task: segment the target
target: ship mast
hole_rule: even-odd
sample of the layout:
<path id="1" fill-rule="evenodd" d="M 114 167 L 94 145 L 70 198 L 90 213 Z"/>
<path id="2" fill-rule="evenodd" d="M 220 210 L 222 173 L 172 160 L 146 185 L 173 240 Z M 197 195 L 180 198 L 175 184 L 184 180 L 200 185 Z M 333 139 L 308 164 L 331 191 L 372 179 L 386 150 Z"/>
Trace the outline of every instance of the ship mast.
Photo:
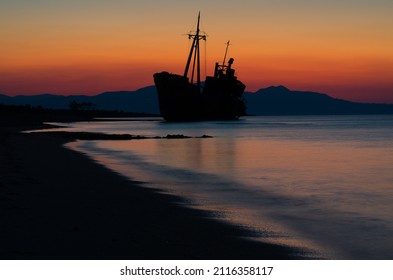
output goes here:
<path id="1" fill-rule="evenodd" d="M 188 35 L 189 39 L 193 39 L 192 45 L 190 51 L 187 61 L 184 73 L 184 77 L 188 77 L 188 74 L 192 58 L 193 58 L 193 61 L 191 77 L 191 84 L 193 84 L 194 75 L 195 71 L 195 66 L 197 69 L 196 68 L 197 76 L 197 85 L 199 89 L 201 83 L 200 78 L 200 56 L 199 41 L 202 40 L 206 40 L 206 36 L 207 35 L 203 34 L 201 36 L 199 27 L 200 23 L 200 11 L 198 14 L 197 28 L 195 34 L 189 33 Z"/>
<path id="2" fill-rule="evenodd" d="M 229 44 L 230 46 L 230 41 L 228 40 L 226 44 L 226 49 L 223 61 L 223 66 L 225 66 L 226 57 L 228 52 Z"/>

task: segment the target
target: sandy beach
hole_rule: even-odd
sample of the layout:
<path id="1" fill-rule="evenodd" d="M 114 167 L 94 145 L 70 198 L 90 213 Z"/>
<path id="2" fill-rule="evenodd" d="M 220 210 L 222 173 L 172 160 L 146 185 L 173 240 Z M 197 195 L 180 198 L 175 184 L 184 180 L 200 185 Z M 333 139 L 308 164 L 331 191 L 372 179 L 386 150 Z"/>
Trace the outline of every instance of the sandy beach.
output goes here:
<path id="1" fill-rule="evenodd" d="M 303 258 L 302 253 L 292 248 L 252 241 L 244 238 L 252 234 L 244 229 L 233 225 L 222 223 L 211 218 L 211 213 L 188 208 L 178 204 L 182 199 L 143 187 L 143 182 L 132 181 L 113 172 L 81 154 L 63 147 L 64 142 L 71 141 L 60 136 L 41 133 L 26 134 L 19 132 L 28 129 L 42 127 L 40 123 L 28 122 L 9 123 L 3 120 L 0 132 L 0 223 L 0 259 L 7 259 L 296 259 Z"/>

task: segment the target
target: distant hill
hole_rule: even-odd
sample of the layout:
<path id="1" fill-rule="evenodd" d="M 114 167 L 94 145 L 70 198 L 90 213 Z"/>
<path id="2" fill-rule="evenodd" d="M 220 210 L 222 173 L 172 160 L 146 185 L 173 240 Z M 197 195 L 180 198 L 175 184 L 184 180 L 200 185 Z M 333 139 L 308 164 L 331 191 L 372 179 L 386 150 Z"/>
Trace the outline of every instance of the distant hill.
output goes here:
<path id="1" fill-rule="evenodd" d="M 106 92 L 94 96 L 78 95 L 72 95 L 68 96 L 51 94 L 43 94 L 30 96 L 22 95 L 12 97 L 0 94 L 0 104 L 13 105 L 23 105 L 40 106 L 44 108 L 59 109 L 69 109 L 71 102 L 84 103 L 89 103 L 94 105 L 94 109 L 101 110 L 115 110 L 127 112 L 144 113 L 159 114 L 158 102 L 157 101 L 156 90 L 154 86 L 150 86 L 134 91 L 128 91 Z"/>
<path id="2" fill-rule="evenodd" d="M 336 115 L 359 114 L 393 114 L 393 104 L 379 104 L 359 103 L 333 98 L 328 95 L 314 92 L 292 91 L 283 86 L 272 86 L 267 88 L 261 89 L 254 93 L 245 93 L 244 96 L 247 102 L 247 113 L 251 115 Z"/>
<path id="3" fill-rule="evenodd" d="M 379 104 L 359 103 L 333 98 L 328 95 L 314 92 L 292 91 L 283 86 L 273 86 L 267 88 L 261 89 L 254 93 L 246 92 L 244 95 L 247 105 L 247 113 L 251 115 L 311 115 L 366 114 L 393 114 L 393 104 Z M 40 106 L 45 108 L 62 109 L 69 109 L 71 102 L 91 104 L 98 110 L 114 110 L 127 112 L 159 114 L 159 110 L 155 86 L 150 86 L 134 91 L 129 91 L 107 92 L 94 96 L 77 95 L 67 96 L 62 96 L 50 94 L 46 94 L 31 96 L 19 96 L 11 97 L 0 94 L 0 104 L 15 105 L 23 105 Z"/>

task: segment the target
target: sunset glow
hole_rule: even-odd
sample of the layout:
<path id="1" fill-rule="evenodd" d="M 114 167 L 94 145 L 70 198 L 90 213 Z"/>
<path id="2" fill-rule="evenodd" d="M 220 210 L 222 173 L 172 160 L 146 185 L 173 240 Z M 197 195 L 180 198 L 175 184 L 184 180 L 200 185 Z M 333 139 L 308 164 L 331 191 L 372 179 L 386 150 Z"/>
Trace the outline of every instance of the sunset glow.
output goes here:
<path id="1" fill-rule="evenodd" d="M 301 0 L 265 1 L 261 0 L 229 1 L 153 1 L 93 0 L 73 1 L 23 0 L 17 1 L 5 0 L 0 3 L 0 93 L 9 95 L 49 93 L 62 94 L 87 94 L 92 95 L 111 90 L 133 90 L 153 84 L 152 74 L 161 70 L 182 74 L 190 42 L 183 35 L 194 28 L 197 13 L 201 10 L 202 28 L 208 35 L 206 50 L 206 74 L 212 74 L 214 62 L 222 60 L 226 41 L 231 40 L 230 56 L 235 58 L 234 66 L 238 76 L 247 86 L 247 91 L 255 91 L 263 87 L 282 84 L 293 90 L 306 90 L 326 93 L 334 97 L 356 101 L 393 103 L 393 15 L 393 2 L 389 0 L 345 0 L 319 1 Z"/>

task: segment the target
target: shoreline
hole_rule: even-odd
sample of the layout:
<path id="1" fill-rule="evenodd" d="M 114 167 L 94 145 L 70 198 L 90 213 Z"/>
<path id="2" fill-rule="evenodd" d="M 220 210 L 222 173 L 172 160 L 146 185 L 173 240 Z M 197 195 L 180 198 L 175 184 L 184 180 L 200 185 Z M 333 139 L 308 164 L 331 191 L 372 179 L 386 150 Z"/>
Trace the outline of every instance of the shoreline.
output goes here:
<path id="1" fill-rule="evenodd" d="M 251 233 L 240 227 L 212 219 L 208 212 L 189 208 L 179 205 L 181 198 L 143 187 L 143 182 L 132 181 L 108 169 L 82 154 L 62 146 L 71 140 L 55 134 L 37 133 L 19 133 L 19 131 L 38 128 L 45 125 L 4 125 L 0 134 L 0 164 L 1 168 L 0 195 L 0 211 L 7 214 L 1 216 L 0 242 L 0 259 L 201 259 L 305 259 L 307 253 L 294 248 L 249 240 Z"/>

